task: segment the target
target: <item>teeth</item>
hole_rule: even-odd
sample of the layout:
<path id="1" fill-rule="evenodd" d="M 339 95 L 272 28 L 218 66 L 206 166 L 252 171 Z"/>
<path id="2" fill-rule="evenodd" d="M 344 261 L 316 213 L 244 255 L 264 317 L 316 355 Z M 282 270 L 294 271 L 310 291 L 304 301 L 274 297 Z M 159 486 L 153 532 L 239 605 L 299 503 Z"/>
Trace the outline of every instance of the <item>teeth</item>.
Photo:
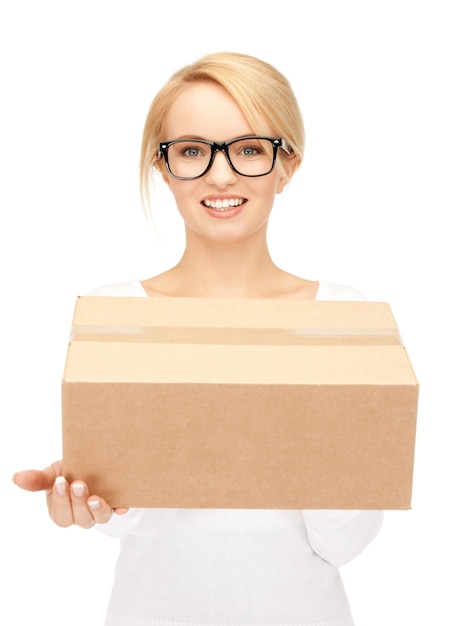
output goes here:
<path id="1" fill-rule="evenodd" d="M 204 200 L 203 203 L 206 207 L 217 210 L 222 211 L 228 210 L 229 208 L 242 205 L 244 199 L 232 198 L 230 199 L 217 199 L 212 201 L 210 200 Z"/>

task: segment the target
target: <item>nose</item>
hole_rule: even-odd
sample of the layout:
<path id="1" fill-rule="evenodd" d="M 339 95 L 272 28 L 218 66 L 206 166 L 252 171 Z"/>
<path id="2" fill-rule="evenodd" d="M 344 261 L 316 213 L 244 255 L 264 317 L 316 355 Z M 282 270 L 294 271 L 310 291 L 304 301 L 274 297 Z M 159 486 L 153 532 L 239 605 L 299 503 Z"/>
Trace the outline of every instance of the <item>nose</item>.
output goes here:
<path id="1" fill-rule="evenodd" d="M 215 155 L 214 160 L 210 169 L 205 176 L 208 183 L 218 185 L 216 186 L 222 187 L 231 184 L 236 181 L 236 174 L 233 170 L 228 162 L 227 157 L 220 149 Z"/>

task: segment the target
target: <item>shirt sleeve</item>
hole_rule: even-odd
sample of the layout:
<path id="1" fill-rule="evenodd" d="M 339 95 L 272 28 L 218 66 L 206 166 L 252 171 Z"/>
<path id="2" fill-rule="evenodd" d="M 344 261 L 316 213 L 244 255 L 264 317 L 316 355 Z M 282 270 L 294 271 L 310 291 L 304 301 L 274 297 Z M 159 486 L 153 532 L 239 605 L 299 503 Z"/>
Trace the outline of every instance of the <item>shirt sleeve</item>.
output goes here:
<path id="1" fill-rule="evenodd" d="M 320 280 L 316 298 L 316 300 L 339 301 L 363 301 L 367 300 L 366 296 L 360 291 L 350 286 L 341 284 L 327 282 L 323 280 Z"/>
<path id="2" fill-rule="evenodd" d="M 143 536 L 152 536 L 157 535 L 168 529 L 172 524 L 179 509 L 153 508 L 132 508 L 127 513 L 120 515 L 114 513 L 106 524 L 95 524 L 95 528 L 104 534 L 111 537 L 122 539 L 128 535 Z"/>
<path id="3" fill-rule="evenodd" d="M 120 515 L 114 512 L 108 522 L 101 524 L 95 524 L 94 528 L 99 531 L 108 536 L 121 539 L 134 531 L 134 530 L 139 524 L 143 516 L 144 509 L 129 509 L 128 512 Z"/>
<path id="4" fill-rule="evenodd" d="M 148 297 L 139 279 L 135 279 L 135 280 L 113 283 L 102 285 L 90 291 L 87 295 L 90 296 L 123 297 Z"/>
<path id="5" fill-rule="evenodd" d="M 383 511 L 369 510 L 365 511 L 349 510 L 305 510 L 303 512 L 308 540 L 314 552 L 331 564 L 338 567 L 347 563 L 361 553 L 364 549 L 374 538 L 382 526 L 384 515 Z"/>

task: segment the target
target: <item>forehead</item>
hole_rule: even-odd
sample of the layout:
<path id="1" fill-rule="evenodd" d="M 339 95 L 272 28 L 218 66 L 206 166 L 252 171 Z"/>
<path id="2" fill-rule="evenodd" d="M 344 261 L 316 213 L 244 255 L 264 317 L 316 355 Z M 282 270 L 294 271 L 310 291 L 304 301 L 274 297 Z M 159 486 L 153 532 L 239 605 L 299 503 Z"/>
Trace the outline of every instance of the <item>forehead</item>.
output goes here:
<path id="1" fill-rule="evenodd" d="M 239 106 L 223 87 L 213 83 L 194 83 L 184 87 L 172 104 L 169 110 L 166 124 L 167 140 L 171 140 L 186 137 L 197 137 L 217 141 L 222 141 L 248 134 L 254 134 Z"/>

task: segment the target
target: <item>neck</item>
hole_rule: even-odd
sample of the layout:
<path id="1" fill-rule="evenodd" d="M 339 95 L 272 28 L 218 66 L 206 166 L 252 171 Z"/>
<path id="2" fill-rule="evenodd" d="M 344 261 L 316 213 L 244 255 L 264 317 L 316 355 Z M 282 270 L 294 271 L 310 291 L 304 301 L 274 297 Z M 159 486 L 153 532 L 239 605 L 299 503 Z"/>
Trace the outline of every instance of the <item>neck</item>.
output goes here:
<path id="1" fill-rule="evenodd" d="M 175 280 L 178 284 L 178 291 L 190 296 L 219 297 L 263 297 L 272 284 L 276 276 L 280 271 L 272 261 L 266 242 L 263 238 L 239 242 L 222 244 L 198 240 L 193 242 L 189 236 L 182 258 L 173 271 Z"/>

